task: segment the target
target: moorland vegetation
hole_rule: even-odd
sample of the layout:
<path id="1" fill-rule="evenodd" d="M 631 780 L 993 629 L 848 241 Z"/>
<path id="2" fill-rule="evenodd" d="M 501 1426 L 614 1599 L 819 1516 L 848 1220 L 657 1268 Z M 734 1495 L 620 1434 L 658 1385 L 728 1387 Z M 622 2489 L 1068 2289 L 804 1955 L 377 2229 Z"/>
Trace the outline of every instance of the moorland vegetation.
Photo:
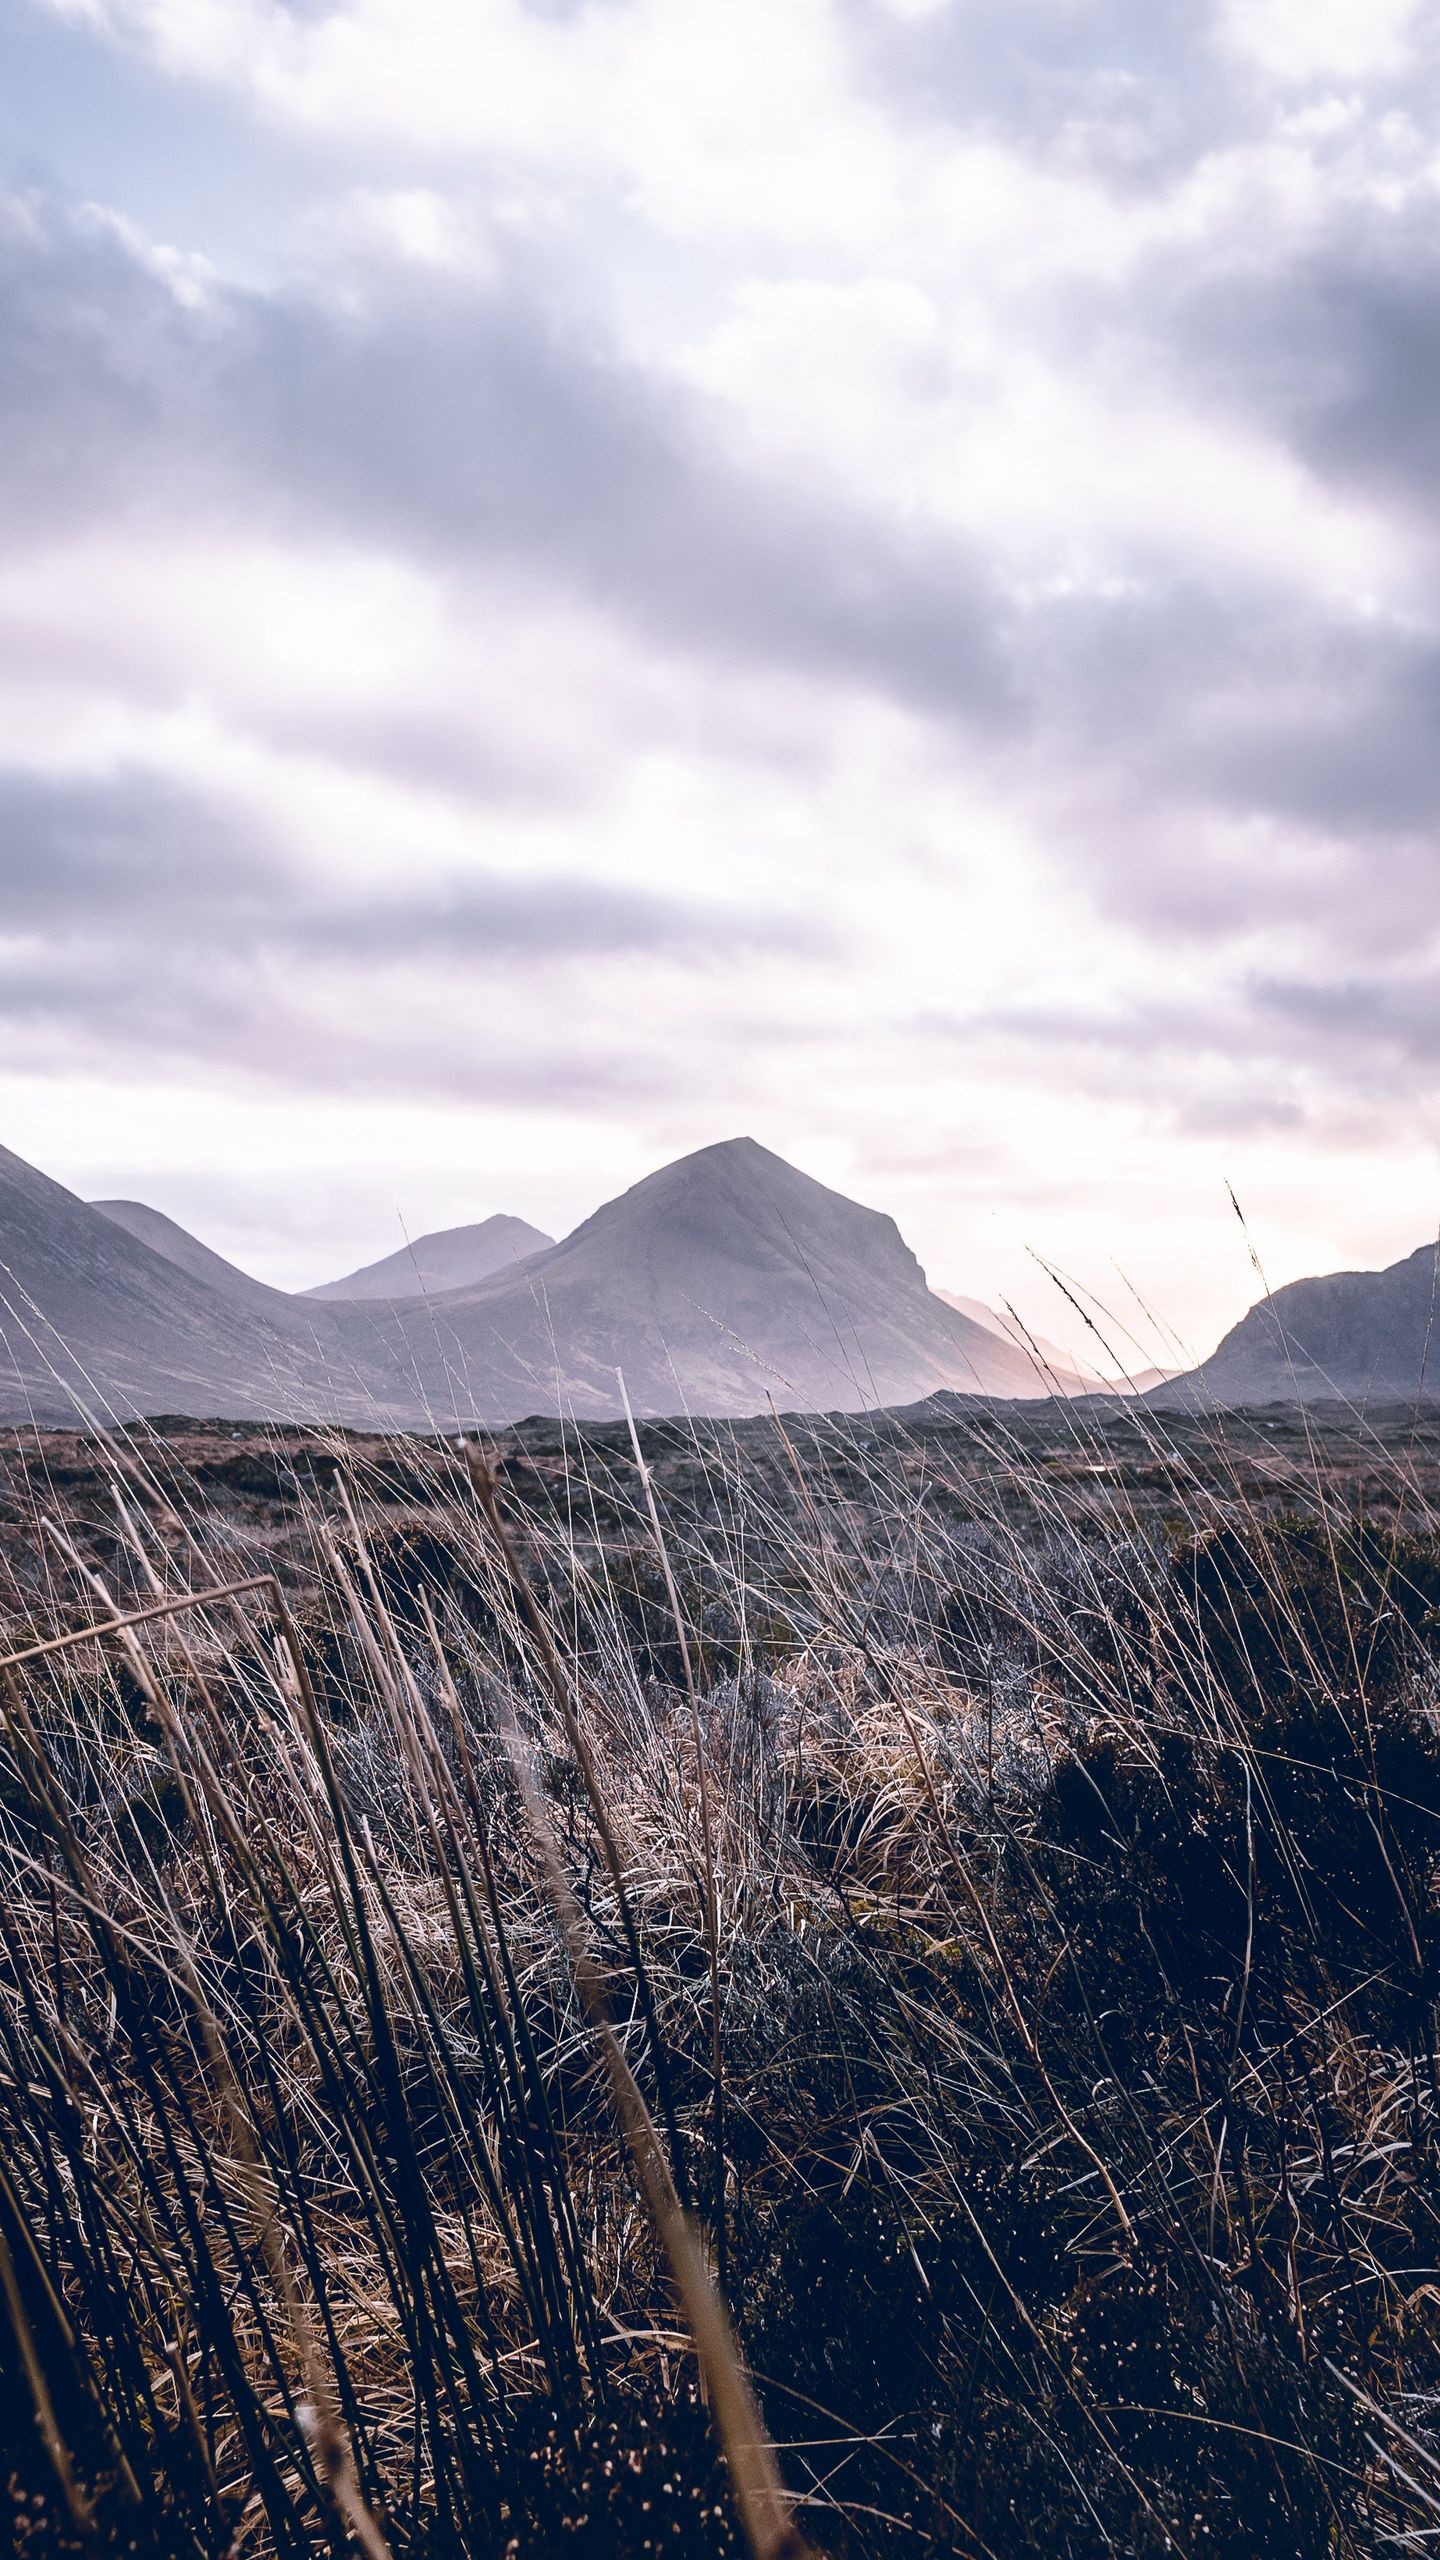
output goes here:
<path id="1" fill-rule="evenodd" d="M 159 1430 L 7 1450 L 0 1782 L 0 2473 L 15 2547 L 32 2555 L 587 2554 L 813 2549 L 838 2555 L 1365 2555 L 1424 2551 L 1440 2529 L 1440 2076 L 1440 1531 L 1403 1432 L 1365 1450 L 1368 1494 L 1299 1452 L 1262 1501 L 1218 1425 L 1203 1468 L 1158 1422 L 1129 1474 L 1071 1417 L 1068 1478 L 977 1412 L 963 1471 L 896 1428 L 682 1432 L 689 1501 L 622 1435 L 557 1434 L 558 1460 L 333 1437 L 256 1438 L 222 1502 Z M 736 2354 L 677 2270 L 668 2189 L 733 2322 Z"/>

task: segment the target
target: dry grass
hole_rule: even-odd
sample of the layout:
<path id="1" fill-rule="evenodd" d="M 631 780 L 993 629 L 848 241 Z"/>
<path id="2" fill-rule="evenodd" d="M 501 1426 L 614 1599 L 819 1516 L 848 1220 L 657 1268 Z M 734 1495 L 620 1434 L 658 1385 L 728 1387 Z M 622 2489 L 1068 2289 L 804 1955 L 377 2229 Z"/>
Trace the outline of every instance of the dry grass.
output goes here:
<path id="1" fill-rule="evenodd" d="M 0 2361 L 16 2527 L 32 2550 L 395 2554 L 790 2550 L 793 2527 L 833 2552 L 1372 2554 L 1426 2549 L 1440 2527 L 1436 2444 L 1440 2101 L 1434 2038 L 1440 1785 L 1435 1656 L 1440 1550 L 1428 1528 L 1368 1530 L 1317 1476 L 1309 1518 L 1277 1522 L 1165 1465 L 1175 1517 L 1164 1537 L 1137 1510 L 1078 1535 L 1052 1468 L 1029 1467 L 1022 1520 L 1000 1418 L 989 1517 L 939 1514 L 930 1458 L 842 1430 L 760 1473 L 717 1435 L 695 1439 L 706 1520 L 669 1518 L 641 1468 L 623 1535 L 605 1526 L 583 1443 L 549 1522 L 496 1509 L 491 1477 L 459 1456 L 414 1536 L 353 1462 L 301 1511 L 309 1564 L 284 1574 L 198 1506 L 182 1520 L 137 1440 L 117 1449 L 112 1529 L 49 1521 L 50 1622 L 25 1628 L 0 1679 Z M 730 2343 L 717 2272 L 764 2412 Z"/>

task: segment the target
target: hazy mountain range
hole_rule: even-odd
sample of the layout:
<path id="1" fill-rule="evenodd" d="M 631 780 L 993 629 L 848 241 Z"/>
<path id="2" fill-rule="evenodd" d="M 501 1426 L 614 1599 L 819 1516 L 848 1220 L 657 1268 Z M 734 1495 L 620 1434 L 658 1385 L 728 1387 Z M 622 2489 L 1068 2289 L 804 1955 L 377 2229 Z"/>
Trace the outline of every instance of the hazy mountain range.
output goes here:
<path id="1" fill-rule="evenodd" d="M 162 1214 L 136 1202 L 85 1203 L 19 1158 L 0 1150 L 0 1414 L 50 1422 L 164 1412 L 440 1429 L 558 1410 L 599 1418 L 620 1410 L 619 1368 L 638 1412 L 750 1413 L 766 1407 L 852 1410 L 917 1400 L 942 1388 L 1001 1397 L 1037 1397 L 1056 1384 L 995 1319 L 983 1324 L 934 1293 L 893 1221 L 828 1189 L 747 1138 L 702 1149 L 650 1175 L 554 1245 L 518 1220 L 500 1217 L 417 1241 L 375 1265 L 302 1295 L 274 1290 L 240 1271 Z M 1079 1393 L 1086 1382 L 1068 1371 L 1057 1383 Z"/>
<path id="2" fill-rule="evenodd" d="M 17 1157 L 0 1149 L 0 1417 L 53 1423 L 163 1413 L 440 1429 L 559 1411 L 597 1419 L 620 1411 L 619 1369 L 636 1411 L 744 1414 L 765 1409 L 850 1410 L 916 1403 L 943 1391 L 1007 1398 L 1123 1392 L 979 1301 L 932 1289 L 893 1221 L 822 1185 L 746 1137 L 708 1147 L 663 1167 L 602 1207 L 559 1243 L 504 1213 L 417 1239 L 361 1269 L 293 1295 L 250 1277 L 160 1212 L 135 1201 L 84 1202 Z M 1383 1402 L 1438 1392 L 1440 1363 L 1429 1356 L 1436 1295 L 1436 1251 L 1429 1246 L 1386 1271 L 1298 1281 L 1253 1309 L 1194 1372 L 1156 1384 L 1154 1371 L 1128 1383 L 1151 1399 L 1251 1403 L 1328 1395 Z"/>
<path id="3" fill-rule="evenodd" d="M 1031 1333 L 1012 1312 L 994 1310 L 980 1301 L 941 1289 L 936 1292 L 948 1304 L 1025 1350 L 1046 1378 L 1054 1381 L 1056 1390 L 1068 1396 L 1081 1392 L 1115 1395 L 1140 1394 L 1174 1374 L 1148 1365 L 1118 1380 L 1089 1370 L 1069 1353 L 1043 1335 Z"/>

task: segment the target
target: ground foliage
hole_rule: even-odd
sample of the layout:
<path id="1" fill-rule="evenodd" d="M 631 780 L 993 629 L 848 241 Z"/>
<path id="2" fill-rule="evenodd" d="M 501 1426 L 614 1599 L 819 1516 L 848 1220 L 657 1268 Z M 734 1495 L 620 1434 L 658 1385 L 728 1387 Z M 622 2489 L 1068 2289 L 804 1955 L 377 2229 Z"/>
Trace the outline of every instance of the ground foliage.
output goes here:
<path id="1" fill-rule="evenodd" d="M 958 1453 L 896 1428 L 667 1437 L 653 1519 L 627 1442 L 513 1443 L 507 1504 L 536 1602 L 582 1716 L 618 1876 L 516 1592 L 455 1451 L 259 1436 L 197 1484 L 194 1442 L 138 1433 L 16 1448 L 5 1488 L 10 1652 L 115 1614 L 273 1569 L 276 1585 L 15 1666 L 0 1692 L 0 2453 L 16 2549 L 34 2554 L 342 2552 L 367 2516 L 397 2557 L 741 2551 L 744 2539 L 654 2234 L 634 2185 L 516 1787 L 532 1768 L 629 2058 L 712 2253 L 809 2539 L 835 2555 L 1377 2554 L 1425 2549 L 1439 2528 L 1440 1547 L 1407 1445 L 1357 1483 L 1337 1468 L 1188 1453 L 1167 1421 L 1114 1483 L 1114 1425 L 1072 1420 L 1066 1465 L 981 1415 Z"/>

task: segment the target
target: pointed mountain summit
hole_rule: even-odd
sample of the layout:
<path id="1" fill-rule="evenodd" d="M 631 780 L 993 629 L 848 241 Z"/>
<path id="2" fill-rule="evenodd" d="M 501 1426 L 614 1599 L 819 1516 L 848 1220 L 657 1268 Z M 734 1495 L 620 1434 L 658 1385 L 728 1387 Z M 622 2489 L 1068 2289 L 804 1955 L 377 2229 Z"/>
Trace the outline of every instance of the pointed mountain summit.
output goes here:
<path id="1" fill-rule="evenodd" d="M 1433 1242 L 1385 1269 L 1305 1278 L 1286 1285 L 1252 1308 L 1198 1367 L 1152 1391 L 1152 1403 L 1201 1402 L 1232 1406 L 1340 1398 L 1361 1405 L 1440 1398 L 1440 1250 Z"/>
<path id="2" fill-rule="evenodd" d="M 394 1300 L 433 1295 L 474 1286 L 492 1275 L 553 1246 L 555 1240 L 520 1218 L 498 1213 L 480 1222 L 423 1235 L 387 1256 L 338 1279 L 319 1284 L 303 1293 L 307 1298 L 323 1300 Z"/>
<path id="3" fill-rule="evenodd" d="M 600 1209 L 552 1250 L 436 1307 L 452 1394 L 462 1375 L 481 1419 L 501 1420 L 560 1407 L 595 1417 L 619 1411 L 618 1367 L 637 1410 L 740 1415 L 777 1407 L 854 1410 L 916 1400 L 943 1387 L 979 1394 L 1034 1397 L 1048 1391 L 1028 1354 L 936 1297 L 893 1220 L 817 1182 L 748 1137 L 708 1146 L 658 1170 Z M 406 1331 L 409 1360 L 440 1396 L 431 1353 L 418 1329 Z"/>

